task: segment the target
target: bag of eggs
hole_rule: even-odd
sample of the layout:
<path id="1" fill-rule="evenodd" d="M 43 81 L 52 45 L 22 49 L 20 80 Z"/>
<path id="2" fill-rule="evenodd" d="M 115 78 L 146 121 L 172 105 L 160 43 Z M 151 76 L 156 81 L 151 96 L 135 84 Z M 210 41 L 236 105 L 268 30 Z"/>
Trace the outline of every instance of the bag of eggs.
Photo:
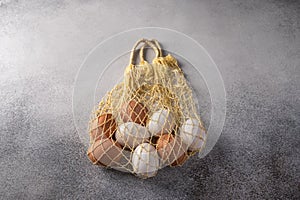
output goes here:
<path id="1" fill-rule="evenodd" d="M 142 178 L 147 178 L 155 176 L 159 169 L 168 166 L 182 166 L 188 158 L 203 149 L 206 139 L 206 132 L 198 114 L 193 97 L 192 91 L 185 78 L 183 72 L 178 65 L 177 60 L 171 55 L 163 56 L 160 44 L 155 40 L 140 39 L 134 46 L 130 58 L 130 62 L 125 70 L 123 81 L 115 86 L 112 90 L 107 92 L 93 112 L 89 124 L 90 146 L 87 153 L 89 158 L 93 164 L 116 169 L 122 171 L 131 173 Z M 144 60 L 144 47 L 151 47 L 155 53 L 155 57 L 151 63 Z M 139 50 L 140 64 L 134 64 L 135 56 L 138 46 L 143 44 Z"/>

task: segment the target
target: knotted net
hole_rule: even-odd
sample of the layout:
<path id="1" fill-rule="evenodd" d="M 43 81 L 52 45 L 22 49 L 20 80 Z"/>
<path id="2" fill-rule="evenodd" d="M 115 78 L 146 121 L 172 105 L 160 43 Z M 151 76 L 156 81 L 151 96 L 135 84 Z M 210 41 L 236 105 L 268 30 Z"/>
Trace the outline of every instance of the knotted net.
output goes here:
<path id="1" fill-rule="evenodd" d="M 123 81 L 118 84 L 103 97 L 99 104 L 92 113 L 89 124 L 90 146 L 87 153 L 89 158 L 94 164 L 116 169 L 121 171 L 133 173 L 139 177 L 144 178 L 155 176 L 158 170 L 166 166 L 180 166 L 191 156 L 203 149 L 206 139 L 206 131 L 201 120 L 196 108 L 191 87 L 188 84 L 184 76 L 183 72 L 179 67 L 176 59 L 170 54 L 164 57 L 159 43 L 155 40 L 140 39 L 134 46 L 130 58 L 130 62 L 125 70 Z M 155 51 L 155 57 L 151 64 L 144 59 L 144 49 L 147 45 Z M 139 49 L 140 59 L 140 64 L 134 64 L 134 60 L 136 56 L 137 49 L 142 43 L 142 47 Z"/>

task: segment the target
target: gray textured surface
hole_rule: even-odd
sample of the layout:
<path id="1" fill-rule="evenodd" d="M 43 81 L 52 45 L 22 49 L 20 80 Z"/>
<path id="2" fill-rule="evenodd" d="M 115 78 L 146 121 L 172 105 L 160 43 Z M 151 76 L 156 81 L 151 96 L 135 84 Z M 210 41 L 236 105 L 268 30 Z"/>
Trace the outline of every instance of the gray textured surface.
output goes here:
<path id="1" fill-rule="evenodd" d="M 20 1 L 0 0 L 0 126 L 1 130 L 0 143 L 0 199 L 124 199 L 254 199 L 258 198 L 275 199 L 299 199 L 299 176 L 300 93 L 299 89 L 300 81 L 300 28 L 299 23 L 300 3 L 296 1 L 208 1 L 191 1 L 187 4 L 180 1 L 126 1 Z M 193 37 L 209 51 L 222 73 L 227 93 L 227 117 L 223 132 L 216 146 L 208 156 L 201 160 L 193 158 L 182 168 L 166 169 L 156 177 L 148 180 L 140 180 L 130 175 L 110 170 L 103 170 L 91 165 L 85 155 L 85 150 L 76 133 L 72 118 L 72 89 L 76 73 L 83 59 L 92 47 L 111 35 L 127 29 L 142 26 L 160 26 L 179 30 Z"/>

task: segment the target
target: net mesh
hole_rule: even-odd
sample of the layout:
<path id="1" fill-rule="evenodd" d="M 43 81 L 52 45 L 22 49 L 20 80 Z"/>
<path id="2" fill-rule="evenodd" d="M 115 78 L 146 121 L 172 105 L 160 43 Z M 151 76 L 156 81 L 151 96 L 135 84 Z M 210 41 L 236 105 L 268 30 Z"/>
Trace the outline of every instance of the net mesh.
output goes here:
<path id="1" fill-rule="evenodd" d="M 118 84 L 103 97 L 99 104 L 92 113 L 89 124 L 90 146 L 87 153 L 89 158 L 94 164 L 112 168 L 122 171 L 132 173 L 142 178 L 146 178 L 155 176 L 158 170 L 166 166 L 181 166 L 191 156 L 200 151 L 204 146 L 206 138 L 206 131 L 198 114 L 194 100 L 192 90 L 186 80 L 182 71 L 179 67 L 176 59 L 170 55 L 163 56 L 159 43 L 155 40 L 140 39 L 134 46 L 131 54 L 129 66 L 125 69 L 123 81 Z M 144 60 L 144 48 L 149 45 L 154 51 L 156 55 L 151 64 Z M 140 49 L 140 64 L 134 64 L 133 61 L 136 56 L 136 50 L 140 44 L 144 44 Z"/>

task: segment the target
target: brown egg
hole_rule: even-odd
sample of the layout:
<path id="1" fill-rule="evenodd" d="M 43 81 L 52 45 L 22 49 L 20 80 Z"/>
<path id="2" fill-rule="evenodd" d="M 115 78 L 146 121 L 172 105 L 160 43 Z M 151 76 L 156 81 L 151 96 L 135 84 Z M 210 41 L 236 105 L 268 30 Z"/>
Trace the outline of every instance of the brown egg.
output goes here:
<path id="1" fill-rule="evenodd" d="M 182 166 L 189 157 L 187 153 L 186 152 L 182 155 L 176 160 L 170 165 L 172 166 Z"/>
<path id="2" fill-rule="evenodd" d="M 91 141 L 104 137 L 106 138 L 106 137 L 103 133 L 103 129 L 99 126 L 98 121 L 97 119 L 96 119 L 92 121 L 90 125 L 90 135 Z"/>
<path id="3" fill-rule="evenodd" d="M 100 128 L 101 128 L 103 132 L 106 136 L 106 137 L 111 138 L 113 134 L 116 130 L 117 126 L 116 122 L 112 115 L 113 114 L 105 113 L 107 114 L 102 114 L 102 115 L 98 117 L 98 124 Z"/>
<path id="4" fill-rule="evenodd" d="M 120 115 L 123 121 L 123 122 L 127 122 L 131 121 L 142 125 L 146 125 L 146 122 L 148 118 L 148 110 L 143 104 L 138 102 L 134 100 L 132 100 L 127 103 L 125 103 L 122 107 Z"/>
<path id="5" fill-rule="evenodd" d="M 157 146 L 156 146 L 159 155 L 166 164 L 170 164 L 174 162 L 184 154 L 187 150 L 187 145 L 182 142 L 180 138 L 171 134 L 162 134 L 157 141 Z"/>
<path id="6" fill-rule="evenodd" d="M 95 141 L 89 148 L 87 154 L 89 158 L 93 163 L 93 164 L 105 166 L 111 166 L 115 165 L 120 161 L 122 154 L 122 150 L 121 146 L 117 143 L 113 142 L 111 139 L 107 138 L 103 139 L 100 139 Z"/>

